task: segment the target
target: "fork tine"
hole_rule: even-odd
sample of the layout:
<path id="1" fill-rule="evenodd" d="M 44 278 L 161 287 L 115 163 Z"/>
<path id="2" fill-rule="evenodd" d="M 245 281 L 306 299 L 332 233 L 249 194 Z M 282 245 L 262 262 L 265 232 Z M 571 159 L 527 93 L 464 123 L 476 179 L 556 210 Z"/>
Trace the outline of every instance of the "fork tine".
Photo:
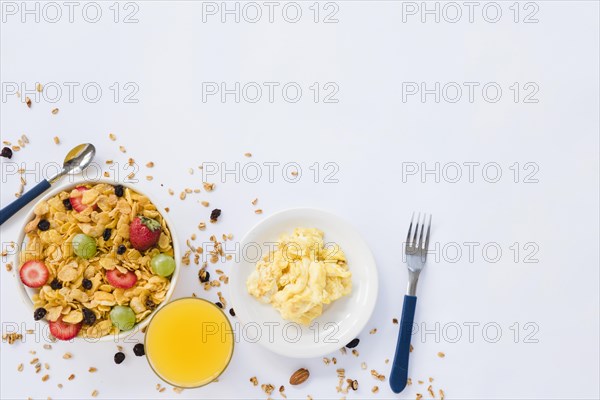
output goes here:
<path id="1" fill-rule="evenodd" d="M 430 232 L 432 216 L 430 213 L 429 217 L 429 221 L 427 229 L 426 237 L 424 245 L 424 251 L 427 252 L 428 250 L 429 240 L 430 236 Z"/>
<path id="2" fill-rule="evenodd" d="M 413 224 L 414 216 L 414 211 L 411 217 L 411 221 L 409 226 L 409 230 L 407 235 L 405 247 L 410 247 L 410 238 Z"/>
<path id="3" fill-rule="evenodd" d="M 426 221 L 427 215 L 427 213 L 424 213 L 423 218 L 423 220 L 420 229 L 420 233 L 418 242 L 417 247 L 418 249 L 422 249 L 423 241 L 423 236 L 424 226 Z"/>
<path id="4" fill-rule="evenodd" d="M 417 244 L 417 236 L 419 229 L 419 222 L 421 217 L 421 213 L 419 212 L 416 222 L 414 236 L 413 235 L 412 245 L 414 248 Z"/>

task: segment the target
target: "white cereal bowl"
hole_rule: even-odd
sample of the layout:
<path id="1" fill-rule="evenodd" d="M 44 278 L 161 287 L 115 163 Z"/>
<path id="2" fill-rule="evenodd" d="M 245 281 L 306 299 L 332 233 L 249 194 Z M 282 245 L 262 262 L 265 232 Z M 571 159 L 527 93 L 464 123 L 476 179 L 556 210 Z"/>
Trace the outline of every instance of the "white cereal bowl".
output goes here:
<path id="1" fill-rule="evenodd" d="M 114 185 L 120 184 L 126 187 L 130 188 L 136 192 L 149 198 L 156 207 L 165 221 L 170 231 L 173 244 L 174 253 L 174 257 L 176 264 L 175 270 L 171 277 L 171 282 L 164 301 L 151 313 L 142 321 L 134 326 L 134 328 L 128 331 L 123 331 L 116 335 L 107 335 L 100 338 L 84 338 L 79 336 L 71 340 L 86 342 L 99 342 L 118 341 L 126 338 L 145 328 L 158 310 L 168 303 L 175 289 L 179 277 L 181 257 L 179 247 L 179 243 L 172 223 L 164 209 L 145 193 L 132 185 L 107 179 L 96 179 L 92 180 L 85 180 L 73 181 L 63 184 L 58 184 L 47 192 L 37 201 L 33 205 L 29 206 L 31 210 L 27 216 L 19 234 L 16 244 L 18 246 L 13 261 L 17 286 L 23 302 L 30 311 L 30 318 L 33 318 L 34 307 L 32 299 L 32 295 L 36 293 L 38 289 L 32 289 L 27 287 L 22 283 L 19 275 L 20 261 L 20 252 L 23 247 L 26 235 L 24 231 L 25 225 L 35 217 L 33 210 L 40 203 L 47 200 L 61 192 L 66 190 L 70 190 L 78 186 L 88 184 L 97 184 L 102 183 Z M 43 323 L 47 328 L 48 322 L 44 319 L 36 322 Z"/>
<path id="2" fill-rule="evenodd" d="M 378 277 L 374 258 L 366 243 L 349 223 L 330 213 L 316 209 L 301 208 L 282 211 L 267 218 L 252 228 L 241 241 L 239 263 L 230 274 L 230 296 L 236 315 L 242 324 L 237 331 L 242 341 L 257 342 L 272 351 L 281 355 L 297 358 L 321 357 L 338 350 L 357 336 L 365 326 L 374 310 L 378 291 Z M 271 305 L 262 303 L 249 294 L 246 287 L 246 281 L 253 270 L 258 257 L 266 255 L 282 233 L 291 233 L 297 227 L 316 228 L 323 231 L 325 242 L 338 244 L 346 255 L 349 269 L 352 273 L 352 292 L 347 295 L 324 307 L 323 314 L 315 319 L 308 328 L 283 319 Z"/>

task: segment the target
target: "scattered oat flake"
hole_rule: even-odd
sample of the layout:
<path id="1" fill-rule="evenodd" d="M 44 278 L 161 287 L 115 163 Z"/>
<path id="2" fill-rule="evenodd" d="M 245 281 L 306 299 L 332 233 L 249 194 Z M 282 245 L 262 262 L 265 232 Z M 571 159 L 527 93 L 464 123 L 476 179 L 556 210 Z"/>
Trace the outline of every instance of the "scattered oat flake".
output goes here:
<path id="1" fill-rule="evenodd" d="M 252 157 L 252 154 L 248 152 L 249 153 L 245 153 L 244 156 L 249 158 Z"/>
<path id="2" fill-rule="evenodd" d="M 17 368 L 18 372 L 22 372 L 24 368 L 24 367 L 23 363 L 20 363 Z"/>
<path id="3" fill-rule="evenodd" d="M 154 162 L 148 162 L 146 165 L 146 167 L 151 168 L 155 167 L 154 166 Z"/>
<path id="4" fill-rule="evenodd" d="M 109 136 L 110 140 L 115 141 L 116 141 L 117 138 L 116 137 L 113 133 L 110 133 Z"/>
<path id="5" fill-rule="evenodd" d="M 371 329 L 369 333 L 372 334 L 374 334 L 378 331 L 376 330 L 378 329 L 375 328 Z"/>
<path id="6" fill-rule="evenodd" d="M 431 397 L 435 399 L 435 394 L 432 388 L 432 385 L 429 385 L 427 389 Z"/>
<path id="7" fill-rule="evenodd" d="M 372 393 L 377 393 L 379 391 L 379 387 L 377 386 L 373 386 L 372 390 L 371 388 Z"/>
<path id="8" fill-rule="evenodd" d="M 194 174 L 194 170 L 193 168 L 189 168 L 188 171 L 189 174 L 192 175 Z"/>
<path id="9" fill-rule="evenodd" d="M 146 176 L 146 178 L 148 181 L 152 181 L 153 180 L 153 176 Z"/>
<path id="10" fill-rule="evenodd" d="M 371 375 L 376 379 L 382 381 L 386 380 L 385 379 L 385 375 L 381 374 L 379 374 L 376 370 L 372 369 L 371 371 Z"/>
<path id="11" fill-rule="evenodd" d="M 409 352 L 413 352 L 414 348 L 411 343 L 409 347 Z"/>
<path id="12" fill-rule="evenodd" d="M 37 358 L 35 358 L 31 360 L 30 363 L 32 365 L 38 363 L 39 359 Z"/>
<path id="13" fill-rule="evenodd" d="M 255 209 L 255 214 L 262 214 L 263 212 L 263 210 L 261 209 L 257 209 L 256 211 Z"/>
<path id="14" fill-rule="evenodd" d="M 417 393 L 416 396 L 416 400 L 421 400 L 423 396 L 421 395 L 423 394 Z"/>
<path id="15" fill-rule="evenodd" d="M 258 198 L 254 198 L 256 199 L 252 200 L 251 204 L 254 205 L 256 205 L 258 201 Z"/>
<path id="16" fill-rule="evenodd" d="M 421 380 L 420 380 L 416 381 L 419 382 L 417 383 L 421 385 L 425 382 Z"/>
<path id="17" fill-rule="evenodd" d="M 445 399 L 445 393 L 441 388 L 439 391 L 440 399 L 443 400 Z"/>
<path id="18" fill-rule="evenodd" d="M 205 201 L 201 201 L 201 204 L 205 207 L 209 207 L 209 202 Z"/>
<path id="19" fill-rule="evenodd" d="M 126 148 L 123 146 L 119 146 L 119 150 L 123 153 L 126 153 Z"/>
<path id="20" fill-rule="evenodd" d="M 7 263 L 5 266 L 5 267 L 8 272 L 12 271 L 13 265 L 12 267 L 12 263 Z"/>
<path id="21" fill-rule="evenodd" d="M 94 390 L 91 394 L 92 397 L 97 397 L 98 395 L 99 394 L 97 390 Z"/>
<path id="22" fill-rule="evenodd" d="M 398 324 L 398 319 L 397 318 L 393 318 L 392 320 L 393 324 Z"/>
<path id="23" fill-rule="evenodd" d="M 252 386 L 256 386 L 258 385 L 258 381 L 256 377 L 254 376 L 250 378 L 250 382 L 254 385 Z"/>
<path id="24" fill-rule="evenodd" d="M 97 368 L 93 367 L 90 367 L 88 371 L 91 373 L 93 373 L 97 371 Z"/>
<path id="25" fill-rule="evenodd" d="M 31 99 L 28 97 L 26 97 L 25 100 L 25 102 L 28 108 L 31 108 L 31 103 L 32 105 Z"/>
<path id="26" fill-rule="evenodd" d="M 439 352 L 437 353 L 438 357 L 443 358 L 445 357 L 445 353 L 441 352 Z"/>
<path id="27" fill-rule="evenodd" d="M 183 392 L 184 389 L 179 387 L 173 387 L 173 390 L 174 392 L 179 394 Z"/>
<path id="28" fill-rule="evenodd" d="M 204 182 L 203 185 L 204 189 L 209 192 L 214 190 L 215 186 L 215 184 L 214 183 L 210 183 Z"/>
<path id="29" fill-rule="evenodd" d="M 407 378 L 407 386 L 412 385 L 412 380 L 411 378 Z"/>
<path id="30" fill-rule="evenodd" d="M 103 174 L 103 176 L 107 178 L 110 177 L 110 173 L 108 171 L 104 171 Z"/>
<path id="31" fill-rule="evenodd" d="M 53 347 L 49 344 L 44 344 L 43 348 L 47 350 L 53 349 L 51 348 Z"/>
<path id="32" fill-rule="evenodd" d="M 76 375 L 72 374 L 70 376 L 69 374 L 68 380 L 71 381 L 76 377 L 74 376 Z"/>
<path id="33" fill-rule="evenodd" d="M 36 88 L 36 89 L 38 92 L 42 92 L 43 90 L 43 85 L 41 83 L 37 83 Z"/>
<path id="34" fill-rule="evenodd" d="M 63 388 L 63 384 L 60 383 L 56 386 L 60 389 L 62 389 Z"/>
<path id="35" fill-rule="evenodd" d="M 361 365 L 361 369 L 365 370 L 367 369 L 367 365 L 366 362 L 362 362 Z"/>
<path id="36" fill-rule="evenodd" d="M 59 110 L 58 108 L 55 108 L 51 110 L 51 113 L 54 115 L 58 114 Z"/>
<path id="37" fill-rule="evenodd" d="M 49 379 L 49 375 L 47 374 L 43 376 L 42 379 L 43 382 L 47 381 Z"/>
<path id="38" fill-rule="evenodd" d="M 432 377 L 429 377 L 429 381 L 431 384 L 434 380 Z"/>
<path id="39" fill-rule="evenodd" d="M 58 136 L 55 136 L 53 139 L 54 143 L 58 145 L 59 143 L 60 145 L 60 140 Z"/>
<path id="40" fill-rule="evenodd" d="M 264 392 L 268 395 L 270 396 L 274 390 L 275 389 L 273 385 L 271 384 L 262 384 L 261 387 Z"/>
<path id="41" fill-rule="evenodd" d="M 63 355 L 63 359 L 70 359 L 72 358 L 72 354 L 68 352 Z"/>

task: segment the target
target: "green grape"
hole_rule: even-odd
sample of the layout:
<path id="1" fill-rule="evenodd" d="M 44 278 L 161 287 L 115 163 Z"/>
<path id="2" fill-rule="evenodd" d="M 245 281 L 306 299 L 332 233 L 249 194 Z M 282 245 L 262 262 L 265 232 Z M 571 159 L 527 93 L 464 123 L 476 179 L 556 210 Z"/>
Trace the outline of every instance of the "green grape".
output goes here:
<path id="1" fill-rule="evenodd" d="M 150 264 L 153 271 L 157 274 L 161 276 L 166 277 L 170 276 L 174 271 L 176 266 L 175 261 L 171 256 L 164 254 L 158 254 L 152 258 Z"/>
<path id="2" fill-rule="evenodd" d="M 132 329 L 135 324 L 136 320 L 136 316 L 134 312 L 130 307 L 124 306 L 114 306 L 110 313 L 110 318 L 114 326 L 118 327 L 122 331 L 126 331 Z"/>
<path id="3" fill-rule="evenodd" d="M 83 234 L 77 234 L 73 239 L 72 243 L 74 252 L 77 256 L 87 259 L 91 258 L 96 254 L 97 248 L 96 241 L 91 237 L 87 235 Z"/>

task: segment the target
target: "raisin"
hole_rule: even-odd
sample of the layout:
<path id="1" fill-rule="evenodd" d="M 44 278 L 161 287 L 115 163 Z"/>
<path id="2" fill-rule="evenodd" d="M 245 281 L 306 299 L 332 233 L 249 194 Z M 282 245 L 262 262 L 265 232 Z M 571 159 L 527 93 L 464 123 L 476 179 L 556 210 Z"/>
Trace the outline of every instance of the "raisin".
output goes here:
<path id="1" fill-rule="evenodd" d="M 355 338 L 346 345 L 347 348 L 355 348 L 359 343 L 359 339 L 357 338 Z"/>
<path id="2" fill-rule="evenodd" d="M 221 302 L 217 302 L 215 303 L 219 308 L 223 309 L 223 306 Z"/>
<path id="3" fill-rule="evenodd" d="M 86 308 L 83 308 L 82 312 L 83 314 L 83 320 L 84 324 L 89 325 L 93 325 L 96 321 L 96 316 L 94 312 Z"/>
<path id="4" fill-rule="evenodd" d="M 47 311 L 45 308 L 41 307 L 39 308 L 37 308 L 34 312 L 34 320 L 38 321 L 39 320 L 45 317 L 47 313 Z"/>
<path id="5" fill-rule="evenodd" d="M 125 359 L 125 354 L 122 352 L 117 352 L 114 356 L 114 362 L 117 364 L 121 364 Z"/>
<path id="6" fill-rule="evenodd" d="M 236 315 L 235 312 L 233 308 L 230 308 L 229 310 L 229 314 L 233 317 L 237 316 Z"/>
<path id="7" fill-rule="evenodd" d="M 58 290 L 62 288 L 63 286 L 61 282 L 56 278 L 55 278 L 51 281 L 50 285 L 53 290 Z"/>
<path id="8" fill-rule="evenodd" d="M 70 201 L 70 199 L 65 199 L 64 201 L 63 199 L 63 204 L 66 210 L 69 211 L 73 209 L 72 205 Z"/>
<path id="9" fill-rule="evenodd" d="M 13 154 L 12 150 L 8 147 L 3 147 L 0 153 L 0 156 L 10 159 L 11 159 Z"/>
<path id="10" fill-rule="evenodd" d="M 117 247 L 117 254 L 121 255 L 125 253 L 126 251 L 126 246 L 122 245 L 119 245 L 118 249 Z"/>
<path id="11" fill-rule="evenodd" d="M 135 345 L 133 349 L 135 355 L 140 357 L 145 355 L 145 351 L 144 346 L 142 343 L 139 343 Z"/>
<path id="12" fill-rule="evenodd" d="M 213 210 L 212 211 L 210 217 L 211 222 L 216 222 L 220 216 L 221 214 L 221 210 L 219 209 L 215 209 Z"/>
<path id="13" fill-rule="evenodd" d="M 110 239 L 112 231 L 110 228 L 106 228 L 103 233 L 103 237 L 104 241 L 108 241 Z"/>
<path id="14" fill-rule="evenodd" d="M 121 185 L 117 185 L 114 187 L 115 193 L 115 195 L 118 197 L 122 197 L 124 194 L 124 187 Z"/>

